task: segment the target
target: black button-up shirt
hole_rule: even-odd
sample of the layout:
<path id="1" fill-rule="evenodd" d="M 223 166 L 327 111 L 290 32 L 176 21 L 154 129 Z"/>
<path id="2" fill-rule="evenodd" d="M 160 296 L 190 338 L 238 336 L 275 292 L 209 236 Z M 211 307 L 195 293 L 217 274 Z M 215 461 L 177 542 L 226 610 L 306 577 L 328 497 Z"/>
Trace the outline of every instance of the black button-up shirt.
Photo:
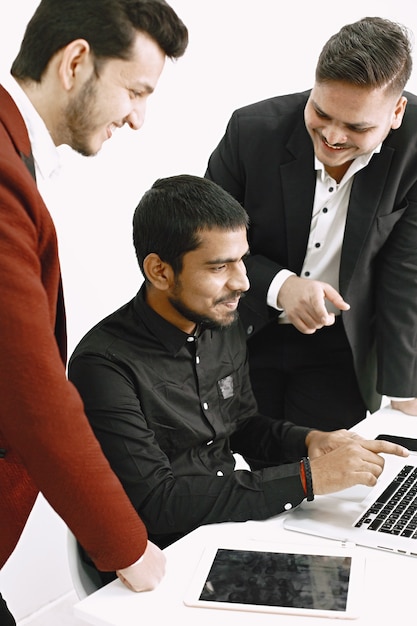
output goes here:
<path id="1" fill-rule="evenodd" d="M 69 375 L 83 398 L 87 415 L 106 456 L 148 529 L 150 539 L 163 547 L 200 525 L 217 522 L 267 518 L 299 504 L 305 497 L 299 474 L 299 461 L 306 453 L 305 438 L 310 429 L 260 416 L 250 385 L 245 338 L 239 323 L 224 329 L 204 330 L 197 336 L 185 333 L 163 319 L 145 303 L 145 285 L 133 300 L 98 324 L 81 341 L 70 360 Z M 235 453 L 264 464 L 265 469 L 255 471 L 235 470 Z"/>

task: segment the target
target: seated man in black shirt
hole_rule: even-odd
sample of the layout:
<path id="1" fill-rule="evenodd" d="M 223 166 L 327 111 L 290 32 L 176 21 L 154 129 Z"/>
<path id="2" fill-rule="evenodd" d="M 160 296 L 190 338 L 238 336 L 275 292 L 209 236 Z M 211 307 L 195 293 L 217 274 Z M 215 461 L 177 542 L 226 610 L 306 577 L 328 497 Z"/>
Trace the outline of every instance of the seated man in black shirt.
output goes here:
<path id="1" fill-rule="evenodd" d="M 374 485 L 383 468 L 382 452 L 406 456 L 407 452 L 399 446 L 381 441 L 367 441 L 346 430 L 323 432 L 259 415 L 249 379 L 245 338 L 237 314 L 239 300 L 249 288 L 244 261 L 248 251 L 247 233 L 248 217 L 241 205 L 216 184 L 203 178 L 182 175 L 156 181 L 140 202 L 134 215 L 134 241 L 138 262 L 146 281 L 131 301 L 99 323 L 81 341 L 70 360 L 69 375 L 84 399 L 86 413 L 108 460 L 147 527 L 150 539 L 162 548 L 201 525 L 218 522 L 266 519 L 298 505 L 307 497 L 332 492 L 357 484 Z M 262 469 L 235 470 L 235 452 Z"/>

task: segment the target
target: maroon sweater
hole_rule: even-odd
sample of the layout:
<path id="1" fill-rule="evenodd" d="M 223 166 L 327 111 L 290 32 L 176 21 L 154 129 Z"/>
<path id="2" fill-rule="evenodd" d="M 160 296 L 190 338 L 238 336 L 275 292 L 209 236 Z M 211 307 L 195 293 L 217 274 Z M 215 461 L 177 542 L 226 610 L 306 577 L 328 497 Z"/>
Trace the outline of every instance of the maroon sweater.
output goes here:
<path id="1" fill-rule="evenodd" d="M 140 557 L 146 547 L 147 535 L 146 530 L 105 458 L 88 424 L 79 395 L 67 379 L 65 370 L 66 350 L 65 315 L 55 228 L 26 163 L 30 157 L 30 144 L 27 130 L 20 113 L 8 93 L 0 85 L 0 568 L 14 549 L 39 491 L 67 524 L 101 570 L 113 570 L 128 566 Z"/>

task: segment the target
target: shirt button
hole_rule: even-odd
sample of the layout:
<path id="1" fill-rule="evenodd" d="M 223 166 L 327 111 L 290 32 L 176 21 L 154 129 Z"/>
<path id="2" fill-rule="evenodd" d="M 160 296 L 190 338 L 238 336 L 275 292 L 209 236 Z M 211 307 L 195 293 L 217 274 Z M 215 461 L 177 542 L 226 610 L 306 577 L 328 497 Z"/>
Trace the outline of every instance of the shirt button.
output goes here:
<path id="1" fill-rule="evenodd" d="M 220 477 L 224 475 L 222 471 L 220 470 L 218 471 L 217 471 L 216 475 Z"/>
<path id="2" fill-rule="evenodd" d="M 254 326 L 253 325 L 249 325 L 246 330 L 247 335 L 248 335 L 252 334 L 254 330 Z"/>
<path id="3" fill-rule="evenodd" d="M 332 186 L 330 187 L 329 188 L 329 192 L 333 192 L 334 191 L 334 187 Z"/>
<path id="4" fill-rule="evenodd" d="M 328 212 L 328 208 L 326 207 L 324 207 L 322 211 L 323 213 L 327 213 Z"/>
<path id="5" fill-rule="evenodd" d="M 198 356 L 196 356 L 196 363 L 199 364 L 200 362 L 200 357 Z"/>
<path id="6" fill-rule="evenodd" d="M 320 248 L 321 244 L 320 243 L 316 243 L 315 246 L 316 248 Z"/>
<path id="7" fill-rule="evenodd" d="M 206 445 L 208 446 L 212 444 L 213 442 L 213 440 L 211 440 L 207 442 Z"/>
<path id="8" fill-rule="evenodd" d="M 209 406 L 207 402 L 204 402 L 203 405 L 202 404 L 204 410 L 206 410 L 210 407 Z"/>
<path id="9" fill-rule="evenodd" d="M 309 271 L 305 271 L 304 274 L 306 277 L 310 276 L 310 272 Z"/>
<path id="10" fill-rule="evenodd" d="M 284 509 L 288 511 L 288 510 L 292 509 L 292 505 L 291 503 L 287 503 L 284 505 Z"/>
<path id="11" fill-rule="evenodd" d="M 188 337 L 187 338 L 187 342 L 194 342 L 195 340 L 195 338 L 191 336 L 190 336 Z"/>

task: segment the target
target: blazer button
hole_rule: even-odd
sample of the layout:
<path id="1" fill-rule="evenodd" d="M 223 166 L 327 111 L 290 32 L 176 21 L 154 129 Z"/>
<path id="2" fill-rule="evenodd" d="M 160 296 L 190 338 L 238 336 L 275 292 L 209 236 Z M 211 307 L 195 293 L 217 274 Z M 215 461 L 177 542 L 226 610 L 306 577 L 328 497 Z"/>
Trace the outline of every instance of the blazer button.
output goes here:
<path id="1" fill-rule="evenodd" d="M 249 325 L 246 330 L 247 335 L 251 335 L 252 334 L 254 330 L 254 326 L 253 325 Z"/>

